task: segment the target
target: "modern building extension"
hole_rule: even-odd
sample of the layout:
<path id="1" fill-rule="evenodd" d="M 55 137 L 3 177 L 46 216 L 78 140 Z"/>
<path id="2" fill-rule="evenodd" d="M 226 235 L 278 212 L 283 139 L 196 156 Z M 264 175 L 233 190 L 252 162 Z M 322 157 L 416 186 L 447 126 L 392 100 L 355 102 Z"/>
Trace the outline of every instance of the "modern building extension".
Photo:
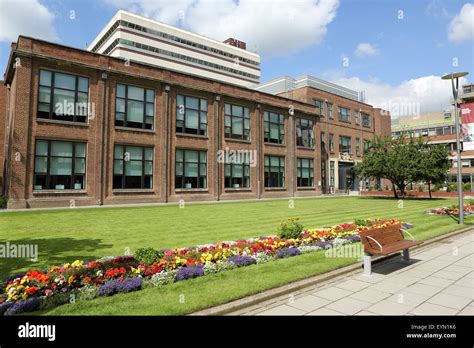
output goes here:
<path id="1" fill-rule="evenodd" d="M 365 143 L 376 133 L 390 135 L 390 115 L 357 100 L 355 92 L 327 83 L 342 92 L 331 90 L 313 83 L 311 78 L 289 90 L 265 92 L 265 84 L 254 89 L 219 78 L 186 72 L 186 68 L 172 69 L 139 57 L 124 61 L 123 56 L 102 54 L 95 41 L 87 51 L 27 37 L 21 36 L 12 45 L 9 61 L 0 90 L 0 168 L 3 194 L 8 197 L 8 208 L 53 207 L 139 203 L 155 203 L 311 196 L 334 192 L 360 189 L 359 182 L 350 167 L 362 158 Z"/>

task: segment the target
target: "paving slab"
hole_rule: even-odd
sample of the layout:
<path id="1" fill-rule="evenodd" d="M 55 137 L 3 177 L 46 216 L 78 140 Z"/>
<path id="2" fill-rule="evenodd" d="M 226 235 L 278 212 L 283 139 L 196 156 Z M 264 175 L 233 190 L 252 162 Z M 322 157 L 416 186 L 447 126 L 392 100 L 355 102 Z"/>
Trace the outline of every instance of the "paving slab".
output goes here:
<path id="1" fill-rule="evenodd" d="M 306 312 L 310 312 L 331 303 L 331 300 L 326 299 L 324 298 L 312 295 L 306 295 L 288 303 L 288 305 L 304 311 Z"/>
<path id="2" fill-rule="evenodd" d="M 279 305 L 281 306 L 274 307 L 265 311 L 259 313 L 256 315 L 303 315 L 306 313 L 303 311 L 287 305 Z"/>
<path id="3" fill-rule="evenodd" d="M 461 310 L 469 304 L 472 300 L 469 298 L 457 296 L 445 293 L 441 293 L 434 296 L 432 297 L 426 302 L 440 305 L 458 310 Z"/>
<path id="4" fill-rule="evenodd" d="M 326 308 L 334 310 L 348 315 L 352 315 L 372 305 L 371 303 L 364 301 L 358 300 L 350 297 L 346 297 L 327 305 Z"/>
<path id="5" fill-rule="evenodd" d="M 454 315 L 458 313 L 458 310 L 452 308 L 446 307 L 439 305 L 426 302 L 425 302 L 411 311 L 412 314 L 417 315 Z"/>

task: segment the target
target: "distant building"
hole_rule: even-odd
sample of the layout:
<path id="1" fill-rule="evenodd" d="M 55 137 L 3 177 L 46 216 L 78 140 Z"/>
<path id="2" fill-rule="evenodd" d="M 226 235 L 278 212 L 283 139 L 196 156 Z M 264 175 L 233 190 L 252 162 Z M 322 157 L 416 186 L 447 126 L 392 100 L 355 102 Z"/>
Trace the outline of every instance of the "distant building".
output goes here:
<path id="1" fill-rule="evenodd" d="M 247 51 L 245 42 L 230 38 L 221 42 L 144 17 L 128 12 L 119 10 L 88 47 L 89 51 L 102 54 L 157 66 L 186 73 L 244 86 L 248 86 L 259 82 L 260 76 L 260 55 Z"/>
<path id="2" fill-rule="evenodd" d="M 403 133 L 411 135 L 415 137 L 422 137 L 429 142 L 435 144 L 444 144 L 450 152 L 449 158 L 452 162 L 452 167 L 449 171 L 449 181 L 456 181 L 457 170 L 456 153 L 456 131 L 454 110 L 447 110 L 442 112 L 434 112 L 413 116 L 400 116 L 398 119 L 392 120 L 391 128 L 393 137 L 396 137 Z M 474 150 L 465 151 L 463 150 L 461 154 L 462 170 L 462 181 L 471 183 L 472 190 L 474 190 Z M 465 84 L 460 91 L 460 98 L 463 103 L 474 102 L 474 84 Z"/>

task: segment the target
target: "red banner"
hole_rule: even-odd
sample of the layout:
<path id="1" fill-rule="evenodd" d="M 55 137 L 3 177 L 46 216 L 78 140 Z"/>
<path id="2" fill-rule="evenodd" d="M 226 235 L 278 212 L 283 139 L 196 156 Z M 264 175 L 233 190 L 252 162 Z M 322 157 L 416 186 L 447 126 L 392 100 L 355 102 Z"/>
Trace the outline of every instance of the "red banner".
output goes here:
<path id="1" fill-rule="evenodd" d="M 460 109 L 460 113 L 462 125 L 463 141 L 463 146 L 464 150 L 474 150 L 474 103 L 468 103 L 464 104 L 461 104 Z"/>

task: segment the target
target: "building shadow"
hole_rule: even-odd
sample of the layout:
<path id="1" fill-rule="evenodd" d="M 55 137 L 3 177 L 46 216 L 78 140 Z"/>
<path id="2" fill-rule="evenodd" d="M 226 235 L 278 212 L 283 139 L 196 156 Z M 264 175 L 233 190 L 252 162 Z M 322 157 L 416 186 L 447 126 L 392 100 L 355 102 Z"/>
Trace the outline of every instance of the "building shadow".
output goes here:
<path id="1" fill-rule="evenodd" d="M 11 239 L 13 240 L 0 239 L 0 244 L 6 246 L 7 241 L 10 246 L 15 245 L 37 245 L 38 256 L 36 261 L 23 257 L 0 257 L 0 280 L 1 282 L 15 273 L 21 273 L 21 270 L 34 269 L 43 270 L 55 265 L 60 265 L 77 260 L 82 260 L 85 262 L 93 261 L 104 256 L 101 250 L 111 248 L 113 244 L 104 244 L 101 239 L 90 239 L 58 238 L 35 239 L 23 238 L 25 239 Z"/>

